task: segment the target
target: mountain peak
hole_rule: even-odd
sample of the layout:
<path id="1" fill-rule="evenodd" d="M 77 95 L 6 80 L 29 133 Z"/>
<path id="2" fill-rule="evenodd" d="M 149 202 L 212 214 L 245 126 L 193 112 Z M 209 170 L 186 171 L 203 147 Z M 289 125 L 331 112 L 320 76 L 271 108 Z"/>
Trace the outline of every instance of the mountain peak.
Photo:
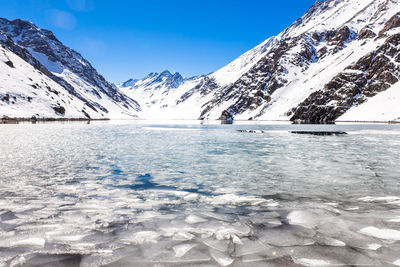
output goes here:
<path id="1" fill-rule="evenodd" d="M 158 75 L 161 76 L 172 76 L 171 72 L 169 70 L 165 70 L 163 71 Z"/>

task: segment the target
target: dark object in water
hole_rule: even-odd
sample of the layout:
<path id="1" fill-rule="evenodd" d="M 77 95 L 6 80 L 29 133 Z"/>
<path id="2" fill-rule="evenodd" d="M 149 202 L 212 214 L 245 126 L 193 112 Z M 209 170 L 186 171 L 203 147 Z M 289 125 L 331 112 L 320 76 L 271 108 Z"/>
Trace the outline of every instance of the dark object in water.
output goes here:
<path id="1" fill-rule="evenodd" d="M 238 132 L 247 133 L 265 133 L 265 131 L 263 130 L 237 130 Z"/>
<path id="2" fill-rule="evenodd" d="M 323 136 L 340 135 L 344 135 L 348 134 L 346 132 L 338 131 L 290 131 L 290 133 L 297 134 L 305 134 L 314 135 Z"/>

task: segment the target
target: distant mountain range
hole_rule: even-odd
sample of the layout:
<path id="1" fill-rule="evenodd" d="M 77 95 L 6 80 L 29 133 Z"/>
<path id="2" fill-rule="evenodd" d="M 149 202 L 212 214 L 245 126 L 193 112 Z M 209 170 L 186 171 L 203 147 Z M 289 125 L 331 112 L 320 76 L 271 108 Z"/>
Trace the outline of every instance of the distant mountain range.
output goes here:
<path id="1" fill-rule="evenodd" d="M 40 29 L 31 23 L 20 20 L 11 21 L 0 19 L 0 81 L 0 115 L 19 117 L 38 116 L 109 118 L 183 119 L 289 120 L 316 123 L 339 121 L 400 121 L 400 2 L 396 0 L 326 0 L 316 2 L 302 17 L 278 35 L 270 38 L 221 69 L 208 75 L 186 78 L 177 73 L 173 74 L 168 71 L 160 73 L 151 73 L 143 79 L 131 79 L 117 86 L 105 81 L 82 56 L 60 43 L 50 31 Z"/>

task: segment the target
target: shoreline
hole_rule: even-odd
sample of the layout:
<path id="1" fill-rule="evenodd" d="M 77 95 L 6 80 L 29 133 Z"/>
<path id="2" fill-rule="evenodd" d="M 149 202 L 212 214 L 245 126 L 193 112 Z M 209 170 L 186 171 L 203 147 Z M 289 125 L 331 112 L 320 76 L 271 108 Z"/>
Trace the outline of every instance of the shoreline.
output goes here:
<path id="1" fill-rule="evenodd" d="M 30 122 L 34 123 L 39 122 L 75 122 L 80 121 L 84 122 L 97 121 L 107 121 L 111 120 L 107 118 L 103 119 L 98 119 L 78 118 L 38 118 L 34 117 L 30 118 L 10 117 L 2 117 L 0 120 L 0 124 L 17 124 L 21 122 Z"/>
<path id="2" fill-rule="evenodd" d="M 30 122 L 34 123 L 39 122 L 79 122 L 102 121 L 150 121 L 161 122 L 184 121 L 199 121 L 200 123 L 210 121 L 220 122 L 225 125 L 224 120 L 217 120 L 185 119 L 142 119 L 138 118 L 134 119 L 115 119 L 105 118 L 99 119 L 77 118 L 38 118 L 34 117 L 30 118 L 18 117 L 9 117 L 5 116 L 0 119 L 0 124 L 17 124 L 21 122 Z M 239 120 L 233 120 L 232 123 L 239 122 L 241 123 L 246 122 L 251 124 L 264 123 L 270 122 L 271 123 L 285 123 L 301 125 L 313 125 L 346 124 L 389 124 L 387 125 L 396 124 L 400 124 L 400 121 L 350 121 L 338 121 L 327 123 L 315 123 L 299 122 L 295 122 L 288 120 Z"/>

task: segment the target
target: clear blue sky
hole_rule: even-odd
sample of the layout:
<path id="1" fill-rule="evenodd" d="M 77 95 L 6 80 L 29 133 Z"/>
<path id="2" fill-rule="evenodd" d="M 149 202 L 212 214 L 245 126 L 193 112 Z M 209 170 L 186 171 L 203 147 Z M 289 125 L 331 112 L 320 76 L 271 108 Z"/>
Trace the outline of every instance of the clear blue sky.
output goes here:
<path id="1" fill-rule="evenodd" d="M 112 82 L 120 82 L 132 77 L 140 78 L 151 72 L 157 72 L 167 69 L 173 72 L 177 71 L 186 76 L 210 73 L 220 68 L 269 37 L 279 33 L 303 14 L 316 0 L 205 0 L 199 1 L 187 0 L 51 0 L 0 0 L 0 16 L 9 19 L 19 18 L 29 20 L 40 27 L 52 30 L 59 40 L 79 52 L 94 65 L 96 69 Z"/>

